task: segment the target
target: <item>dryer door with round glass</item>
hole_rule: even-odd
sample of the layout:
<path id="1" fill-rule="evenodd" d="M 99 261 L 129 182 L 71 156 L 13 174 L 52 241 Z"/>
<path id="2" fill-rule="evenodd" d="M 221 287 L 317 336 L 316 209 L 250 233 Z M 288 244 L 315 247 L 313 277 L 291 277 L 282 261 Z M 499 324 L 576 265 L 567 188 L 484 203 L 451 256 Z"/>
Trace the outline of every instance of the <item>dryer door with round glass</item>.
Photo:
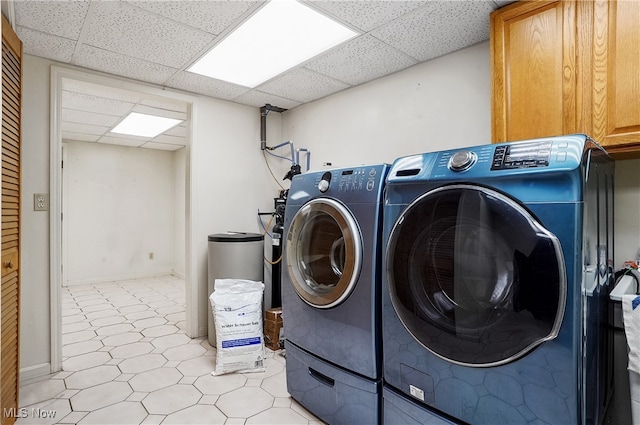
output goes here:
<path id="1" fill-rule="evenodd" d="M 315 308 L 329 308 L 337 306 L 345 300 L 355 287 L 360 271 L 362 259 L 362 243 L 358 226 L 351 214 L 341 203 L 329 198 L 317 198 L 303 205 L 293 217 L 288 231 L 286 252 L 287 268 L 295 290 L 302 300 Z"/>
<path id="2" fill-rule="evenodd" d="M 556 337 L 562 320 L 566 296 L 566 282 L 562 252 L 558 239 L 543 227 L 527 209 L 512 199 L 496 191 L 479 186 L 459 184 L 437 188 L 423 195 L 408 206 L 397 221 L 391 233 L 387 250 L 387 282 L 393 306 L 406 329 L 427 349 L 443 359 L 466 366 L 485 367 L 507 363 L 524 355 L 543 342 Z"/>

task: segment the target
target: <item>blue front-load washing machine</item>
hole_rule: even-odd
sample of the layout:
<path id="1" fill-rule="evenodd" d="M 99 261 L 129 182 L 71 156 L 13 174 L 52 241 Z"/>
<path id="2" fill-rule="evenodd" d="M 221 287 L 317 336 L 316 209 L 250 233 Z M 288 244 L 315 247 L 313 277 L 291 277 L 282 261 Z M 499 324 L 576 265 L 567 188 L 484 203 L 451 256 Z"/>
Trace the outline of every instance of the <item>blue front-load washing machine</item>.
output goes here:
<path id="1" fill-rule="evenodd" d="M 613 163 L 602 148 L 582 134 L 421 154 L 396 160 L 390 170 L 385 189 L 383 239 L 386 250 L 383 260 L 383 305 L 384 423 L 411 423 L 398 406 L 413 406 L 412 423 L 464 422 L 474 424 L 596 424 L 601 422 L 612 389 L 611 335 L 607 328 L 606 300 L 612 279 L 613 243 Z"/>
<path id="2" fill-rule="evenodd" d="M 380 277 L 381 201 L 388 164 L 380 164 L 299 174 L 292 179 L 285 210 L 282 289 L 282 302 L 286 355 L 287 388 L 292 397 L 317 416 L 331 424 L 379 423 L 381 414 L 381 281 Z"/>

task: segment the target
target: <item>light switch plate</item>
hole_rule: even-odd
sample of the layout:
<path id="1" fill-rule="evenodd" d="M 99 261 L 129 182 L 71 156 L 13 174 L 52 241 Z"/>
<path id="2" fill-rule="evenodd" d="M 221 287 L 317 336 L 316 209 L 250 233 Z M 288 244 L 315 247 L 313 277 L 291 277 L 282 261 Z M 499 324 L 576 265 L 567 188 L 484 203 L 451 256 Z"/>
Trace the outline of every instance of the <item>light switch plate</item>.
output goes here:
<path id="1" fill-rule="evenodd" d="M 48 211 L 49 207 L 49 199 L 48 194 L 44 193 L 34 193 L 34 211 Z"/>

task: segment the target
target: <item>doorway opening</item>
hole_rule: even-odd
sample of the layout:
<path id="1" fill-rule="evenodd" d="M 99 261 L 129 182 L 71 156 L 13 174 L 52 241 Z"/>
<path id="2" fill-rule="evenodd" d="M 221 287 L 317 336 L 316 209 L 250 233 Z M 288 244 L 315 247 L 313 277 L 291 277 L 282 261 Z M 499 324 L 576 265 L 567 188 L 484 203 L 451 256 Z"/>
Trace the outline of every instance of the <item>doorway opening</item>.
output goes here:
<path id="1" fill-rule="evenodd" d="M 191 288 L 197 284 L 192 272 L 191 244 L 192 210 L 190 201 L 192 136 L 195 97 L 101 75 L 52 66 L 51 83 L 50 221 L 51 325 L 51 373 L 62 369 L 62 287 L 108 281 L 119 281 L 161 274 L 173 274 L 185 280 L 185 331 L 188 337 L 197 337 L 197 307 L 192 298 L 198 291 Z M 180 124 L 156 137 L 119 136 L 110 130 L 131 112 L 163 116 L 180 120 Z"/>

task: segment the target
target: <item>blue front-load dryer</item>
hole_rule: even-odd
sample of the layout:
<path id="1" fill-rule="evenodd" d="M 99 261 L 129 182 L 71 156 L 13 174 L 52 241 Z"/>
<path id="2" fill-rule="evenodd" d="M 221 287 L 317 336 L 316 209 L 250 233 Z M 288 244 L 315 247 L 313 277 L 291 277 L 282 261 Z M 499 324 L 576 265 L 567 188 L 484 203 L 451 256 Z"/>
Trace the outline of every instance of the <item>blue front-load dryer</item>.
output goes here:
<path id="1" fill-rule="evenodd" d="M 386 250 L 383 260 L 383 354 L 385 394 L 400 394 L 420 407 L 426 423 L 438 414 L 442 420 L 475 424 L 596 424 L 601 421 L 611 392 L 611 339 L 607 327 L 606 300 L 611 281 L 613 254 L 613 163 L 602 148 L 583 135 L 571 135 L 423 154 L 397 159 L 390 170 L 385 189 L 383 239 Z M 382 416 L 391 423 L 397 414 L 385 411 Z M 396 399 L 385 400 L 384 406 L 399 405 Z"/>
<path id="2" fill-rule="evenodd" d="M 388 164 L 379 164 L 305 173 L 293 177 L 286 204 L 284 230 L 282 300 L 285 345 L 287 349 L 287 388 L 292 397 L 317 416 L 331 424 L 379 423 L 381 411 L 381 253 L 381 201 Z"/>

